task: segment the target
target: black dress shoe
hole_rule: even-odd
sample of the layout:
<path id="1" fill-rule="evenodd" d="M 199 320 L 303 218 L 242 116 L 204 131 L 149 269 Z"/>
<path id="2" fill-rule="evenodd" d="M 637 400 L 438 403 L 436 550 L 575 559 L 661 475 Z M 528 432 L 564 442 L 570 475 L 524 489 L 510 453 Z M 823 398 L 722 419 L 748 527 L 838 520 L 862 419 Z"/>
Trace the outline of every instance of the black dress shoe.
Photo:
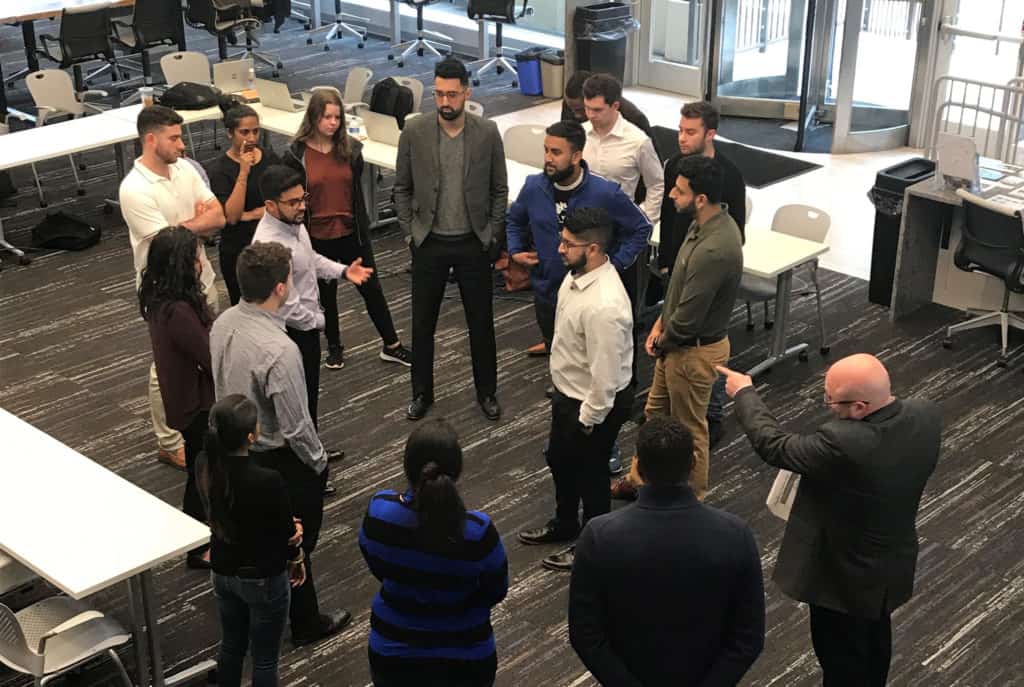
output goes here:
<path id="1" fill-rule="evenodd" d="M 570 528 L 562 526 L 555 520 L 551 520 L 542 527 L 524 530 L 517 533 L 517 537 L 519 541 L 527 545 L 532 545 L 556 543 L 562 543 L 574 540 L 578 534 L 578 528 Z"/>
<path id="2" fill-rule="evenodd" d="M 346 610 L 342 610 L 331 614 L 320 614 L 321 629 L 317 634 L 309 636 L 299 635 L 300 636 L 292 635 L 292 644 L 297 647 L 314 643 L 325 639 L 338 633 L 346 627 L 351 621 L 352 617 L 350 612 Z"/>
<path id="3" fill-rule="evenodd" d="M 542 560 L 542 566 L 547 569 L 563 572 L 567 572 L 571 571 L 574 563 L 575 551 L 574 545 L 565 550 L 547 557 Z"/>
<path id="4" fill-rule="evenodd" d="M 326 496 L 332 496 L 336 494 L 337 490 L 335 486 L 329 481 L 325 483 L 323 490 L 323 494 L 326 498 Z"/>
<path id="5" fill-rule="evenodd" d="M 427 413 L 433 402 L 424 395 L 420 394 L 415 396 L 407 407 L 407 419 L 413 421 L 417 421 L 423 418 Z"/>
<path id="6" fill-rule="evenodd" d="M 709 419 L 708 422 L 709 444 L 709 448 L 713 448 L 720 443 L 724 435 L 724 428 L 722 422 L 719 420 L 713 420 Z"/>
<path id="7" fill-rule="evenodd" d="M 488 420 L 495 421 L 499 419 L 501 414 L 501 408 L 494 395 L 479 397 L 478 402 L 484 415 Z"/>
<path id="8" fill-rule="evenodd" d="M 282 26 L 285 22 L 285 17 L 279 16 L 275 16 L 273 30 L 275 34 L 279 33 Z"/>
<path id="9" fill-rule="evenodd" d="M 346 454 L 344 450 L 334 449 L 325 450 L 325 455 L 328 462 L 333 462 L 338 461 L 344 459 Z"/>

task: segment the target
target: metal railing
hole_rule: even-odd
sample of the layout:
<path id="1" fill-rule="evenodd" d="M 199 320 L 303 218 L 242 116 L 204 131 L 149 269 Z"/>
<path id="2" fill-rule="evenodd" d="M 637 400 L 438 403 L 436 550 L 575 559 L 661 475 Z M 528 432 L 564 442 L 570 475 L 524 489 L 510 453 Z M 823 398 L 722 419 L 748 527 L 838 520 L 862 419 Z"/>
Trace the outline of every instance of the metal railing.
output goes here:
<path id="1" fill-rule="evenodd" d="M 757 49 L 763 53 L 769 44 L 787 39 L 788 34 L 791 0 L 739 0 L 737 20 L 736 52 Z"/>
<path id="2" fill-rule="evenodd" d="M 924 120 L 928 123 L 926 156 L 935 159 L 938 135 L 943 132 L 970 137 L 975 140 L 981 155 L 1014 164 L 1024 160 L 1024 150 L 1021 143 L 1024 132 L 1024 79 L 1013 79 L 1007 85 L 945 75 L 935 81 L 928 117 Z"/>
<path id="3" fill-rule="evenodd" d="M 865 0 L 862 24 L 863 31 L 882 36 L 909 40 L 916 36 L 915 26 L 920 19 L 922 8 L 921 0 Z"/>

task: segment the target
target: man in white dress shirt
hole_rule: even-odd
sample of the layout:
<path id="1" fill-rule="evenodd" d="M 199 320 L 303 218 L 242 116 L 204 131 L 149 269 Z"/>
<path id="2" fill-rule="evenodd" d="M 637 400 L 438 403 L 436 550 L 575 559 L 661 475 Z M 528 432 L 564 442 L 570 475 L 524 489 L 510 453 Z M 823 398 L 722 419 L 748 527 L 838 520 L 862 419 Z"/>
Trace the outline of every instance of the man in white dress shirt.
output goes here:
<path id="1" fill-rule="evenodd" d="M 633 199 L 641 178 L 646 188 L 646 195 L 640 207 L 653 225 L 659 220 L 664 189 L 663 168 L 651 140 L 643 130 L 628 121 L 620 113 L 622 86 L 616 78 L 607 74 L 594 74 L 584 82 L 583 91 L 585 110 L 589 121 L 584 126 L 587 136 L 583 157 L 593 172 L 618 183 L 626 194 Z"/>
<path id="2" fill-rule="evenodd" d="M 171 108 L 155 105 L 141 109 L 137 119 L 137 127 L 143 152 L 119 186 L 119 201 L 123 217 L 128 227 L 137 287 L 147 262 L 150 243 L 160 230 L 169 226 L 183 226 L 201 237 L 214 234 L 225 225 L 223 208 L 192 165 L 183 159 L 182 118 Z M 151 415 L 158 446 L 158 461 L 185 470 L 184 441 L 180 433 L 168 427 L 154 364 L 150 367 L 149 396 Z M 200 241 L 199 256 L 202 266 L 201 283 L 212 313 L 218 313 L 218 297 L 214 282 L 216 274 Z"/>
<path id="3" fill-rule="evenodd" d="M 573 541 L 589 519 L 610 511 L 607 465 L 620 428 L 629 416 L 632 400 L 633 321 L 631 304 L 621 280 L 606 252 L 613 236 L 613 222 L 608 212 L 601 208 L 579 208 L 569 213 L 562 231 L 559 252 L 570 272 L 565 276 L 558 294 L 554 336 L 550 358 L 550 370 L 554 386 L 551 405 L 552 415 L 547 461 L 555 484 L 556 517 L 541 527 L 519 531 L 518 539 L 526 544 L 543 544 Z M 575 549 L 571 547 L 544 559 L 543 566 L 555 570 L 571 571 Z M 581 500 L 583 508 L 582 524 L 578 514 Z"/>

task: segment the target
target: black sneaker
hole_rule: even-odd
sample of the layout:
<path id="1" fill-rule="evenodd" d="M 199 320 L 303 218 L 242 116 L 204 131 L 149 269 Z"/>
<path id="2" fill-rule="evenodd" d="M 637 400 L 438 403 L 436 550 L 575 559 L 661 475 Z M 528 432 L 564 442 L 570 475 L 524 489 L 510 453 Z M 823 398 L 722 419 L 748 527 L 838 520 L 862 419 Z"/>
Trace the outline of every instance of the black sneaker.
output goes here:
<path id="1" fill-rule="evenodd" d="M 522 543 L 528 545 L 534 545 L 569 542 L 575 540 L 579 533 L 578 527 L 566 526 L 561 525 L 557 520 L 552 520 L 540 527 L 522 530 L 517 533 L 517 539 Z"/>
<path id="2" fill-rule="evenodd" d="M 412 355 L 411 351 L 407 349 L 400 343 L 396 347 L 390 348 L 386 346 L 382 348 L 379 357 L 382 361 L 396 363 L 403 365 L 407 367 L 411 367 L 412 361 Z"/>
<path id="3" fill-rule="evenodd" d="M 329 347 L 327 359 L 325 363 L 326 368 L 335 370 L 344 368 L 345 364 L 344 355 L 344 346 L 334 347 Z"/>

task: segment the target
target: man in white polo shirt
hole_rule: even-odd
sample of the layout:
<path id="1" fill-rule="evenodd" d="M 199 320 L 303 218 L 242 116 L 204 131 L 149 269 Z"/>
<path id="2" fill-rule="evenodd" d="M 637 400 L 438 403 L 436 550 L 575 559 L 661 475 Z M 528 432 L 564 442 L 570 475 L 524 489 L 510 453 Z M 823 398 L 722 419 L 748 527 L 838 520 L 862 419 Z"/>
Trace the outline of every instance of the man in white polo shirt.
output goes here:
<path id="1" fill-rule="evenodd" d="M 137 286 L 147 261 L 150 242 L 161 229 L 168 226 L 183 226 L 201 237 L 214 234 L 225 225 L 223 208 L 192 165 L 187 162 L 180 162 L 185 147 L 182 138 L 182 118 L 170 108 L 155 105 L 143 109 L 138 116 L 137 127 L 143 152 L 120 185 L 119 198 L 123 217 L 129 229 Z M 159 449 L 158 460 L 184 470 L 184 442 L 180 433 L 168 427 L 154 365 L 150 365 L 149 396 L 152 419 Z M 214 282 L 216 275 L 200 241 L 199 256 L 202 267 L 201 282 L 212 312 L 218 312 L 217 292 Z"/>

